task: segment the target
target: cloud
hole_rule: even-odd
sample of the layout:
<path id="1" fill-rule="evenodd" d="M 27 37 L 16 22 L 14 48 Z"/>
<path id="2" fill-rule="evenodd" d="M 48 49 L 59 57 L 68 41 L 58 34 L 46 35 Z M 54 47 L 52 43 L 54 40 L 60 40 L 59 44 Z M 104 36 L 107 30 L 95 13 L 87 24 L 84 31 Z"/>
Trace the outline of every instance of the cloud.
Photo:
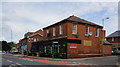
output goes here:
<path id="1" fill-rule="evenodd" d="M 118 4 L 118 28 L 120 31 L 120 1 Z"/>
<path id="2" fill-rule="evenodd" d="M 96 22 L 99 24 L 100 24 L 101 20 L 102 19 L 109 16 L 110 18 L 111 16 L 111 20 L 109 20 L 109 26 L 113 27 L 111 31 L 111 28 L 106 26 L 105 26 L 109 34 L 112 30 L 116 30 L 116 27 L 112 25 L 115 23 L 117 23 L 116 19 L 117 13 L 117 7 L 116 3 L 101 3 L 81 2 L 46 2 L 48 3 L 42 2 L 10 2 L 4 2 L 3 5 L 3 13 L 2 11 L 3 23 L 4 23 L 3 27 L 4 39 L 10 40 L 10 29 L 12 29 L 13 35 L 13 40 L 16 41 L 17 41 L 22 38 L 25 33 L 29 31 L 33 31 L 33 32 L 37 30 L 52 24 L 64 19 L 71 15 L 75 15 L 84 19 L 85 19 Z"/>
<path id="3" fill-rule="evenodd" d="M 4 2 L 118 2 L 120 0 L 88 0 L 90 1 L 86 0 L 28 0 L 30 1 L 26 0 L 1 0 Z"/>

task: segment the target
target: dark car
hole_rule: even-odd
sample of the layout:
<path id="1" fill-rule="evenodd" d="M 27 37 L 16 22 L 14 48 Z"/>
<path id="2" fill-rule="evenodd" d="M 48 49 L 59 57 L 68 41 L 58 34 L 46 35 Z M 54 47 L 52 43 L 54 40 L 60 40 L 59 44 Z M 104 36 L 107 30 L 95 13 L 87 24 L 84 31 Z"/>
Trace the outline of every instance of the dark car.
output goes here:
<path id="1" fill-rule="evenodd" d="M 119 48 L 115 48 L 112 50 L 112 54 L 115 55 L 120 55 L 120 49 Z"/>

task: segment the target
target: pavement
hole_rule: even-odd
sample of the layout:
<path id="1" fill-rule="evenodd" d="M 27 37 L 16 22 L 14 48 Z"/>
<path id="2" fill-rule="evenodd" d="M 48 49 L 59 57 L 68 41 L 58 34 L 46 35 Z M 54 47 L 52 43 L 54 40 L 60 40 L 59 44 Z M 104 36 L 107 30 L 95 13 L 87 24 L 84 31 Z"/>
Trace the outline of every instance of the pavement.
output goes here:
<path id="1" fill-rule="evenodd" d="M 65 65 L 70 66 L 82 66 L 87 67 L 85 66 L 91 67 L 89 66 L 96 67 L 118 67 L 120 65 L 119 61 L 120 63 L 120 56 L 112 56 L 98 57 L 83 58 L 68 59 L 64 59 L 52 58 L 41 57 L 31 56 L 27 56 L 19 54 L 14 55 L 12 54 L 6 54 L 8 55 L 4 54 L 3 57 L 4 58 L 8 57 L 10 58 L 6 58 L 9 59 L 11 58 L 9 57 L 13 57 L 18 60 L 23 60 L 20 62 L 16 61 L 18 62 L 18 64 L 22 62 L 22 61 L 27 61 L 28 65 L 32 64 L 33 65 L 42 65 L 46 66 L 46 64 L 49 65 L 65 66 L 63 65 L 67 66 Z M 34 62 L 34 64 L 33 64 L 29 62 Z M 21 63 L 24 65 L 26 64 Z M 53 67 L 55 66 L 51 66 Z M 4 62 L 4 59 L 3 60 Z"/>

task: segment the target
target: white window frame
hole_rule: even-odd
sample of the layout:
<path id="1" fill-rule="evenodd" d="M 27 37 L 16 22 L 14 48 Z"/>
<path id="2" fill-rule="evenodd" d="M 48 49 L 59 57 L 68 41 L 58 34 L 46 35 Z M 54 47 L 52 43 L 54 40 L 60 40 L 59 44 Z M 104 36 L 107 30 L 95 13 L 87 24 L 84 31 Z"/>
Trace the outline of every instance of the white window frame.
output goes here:
<path id="1" fill-rule="evenodd" d="M 89 27 L 90 26 L 86 25 L 88 27 L 85 27 L 85 36 L 89 36 Z M 87 30 L 87 31 L 86 32 L 86 30 Z"/>
<path id="2" fill-rule="evenodd" d="M 114 41 L 114 37 L 112 37 L 112 41 Z"/>
<path id="3" fill-rule="evenodd" d="M 28 38 L 28 41 L 31 42 L 31 38 Z"/>
<path id="4" fill-rule="evenodd" d="M 95 36 L 98 37 L 99 37 L 99 28 L 95 28 L 97 29 L 96 32 Z M 97 35 L 96 36 L 96 34 L 97 34 Z"/>
<path id="5" fill-rule="evenodd" d="M 72 34 L 77 34 L 77 25 L 78 24 L 74 23 L 72 25 Z M 74 27 L 75 24 L 75 29 Z"/>
<path id="6" fill-rule="evenodd" d="M 56 36 L 56 30 L 54 26 L 53 29 L 53 36 Z"/>
<path id="7" fill-rule="evenodd" d="M 47 33 L 49 33 L 49 30 L 47 30 Z"/>
<path id="8" fill-rule="evenodd" d="M 39 38 L 37 38 L 37 41 L 39 41 Z"/>
<path id="9" fill-rule="evenodd" d="M 36 38 L 34 38 L 34 42 L 36 42 Z"/>
<path id="10" fill-rule="evenodd" d="M 60 35 L 64 32 L 63 31 L 62 25 L 59 25 L 59 33 Z"/>
<path id="11" fill-rule="evenodd" d="M 49 30 L 46 30 L 46 36 L 47 38 L 47 34 L 49 33 Z"/>

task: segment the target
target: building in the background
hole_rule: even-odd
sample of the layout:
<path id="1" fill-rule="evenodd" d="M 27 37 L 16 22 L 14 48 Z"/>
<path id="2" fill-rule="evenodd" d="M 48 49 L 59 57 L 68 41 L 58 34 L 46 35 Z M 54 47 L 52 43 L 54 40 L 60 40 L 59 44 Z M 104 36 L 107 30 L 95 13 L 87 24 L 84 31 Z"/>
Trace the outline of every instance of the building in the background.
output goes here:
<path id="1" fill-rule="evenodd" d="M 113 51 L 114 49 L 117 50 L 115 49 L 120 50 L 120 30 L 119 30 L 117 31 L 116 31 L 106 37 L 106 40 L 110 42 L 112 45 Z"/>
<path id="2" fill-rule="evenodd" d="M 47 27 L 43 28 L 44 32 L 43 36 L 44 38 L 44 40 L 35 42 L 32 43 L 33 48 L 36 48 L 35 53 L 37 50 L 40 54 L 40 56 L 54 57 L 65 58 L 72 58 L 83 57 L 96 56 L 107 55 L 111 55 L 111 45 L 106 43 L 104 43 L 106 45 L 100 45 L 103 44 L 103 41 L 105 38 L 105 31 L 103 31 L 103 27 L 94 23 L 87 21 L 83 19 L 79 18 L 75 16 L 71 16 L 61 21 Z"/>
<path id="3" fill-rule="evenodd" d="M 34 32 L 29 32 L 25 34 L 23 39 L 20 40 L 16 47 L 17 47 L 19 52 L 23 54 L 28 54 L 28 53 L 31 49 L 32 42 L 34 42 L 38 41 L 43 40 L 43 30 L 39 29 L 41 30 L 38 30 Z"/>

